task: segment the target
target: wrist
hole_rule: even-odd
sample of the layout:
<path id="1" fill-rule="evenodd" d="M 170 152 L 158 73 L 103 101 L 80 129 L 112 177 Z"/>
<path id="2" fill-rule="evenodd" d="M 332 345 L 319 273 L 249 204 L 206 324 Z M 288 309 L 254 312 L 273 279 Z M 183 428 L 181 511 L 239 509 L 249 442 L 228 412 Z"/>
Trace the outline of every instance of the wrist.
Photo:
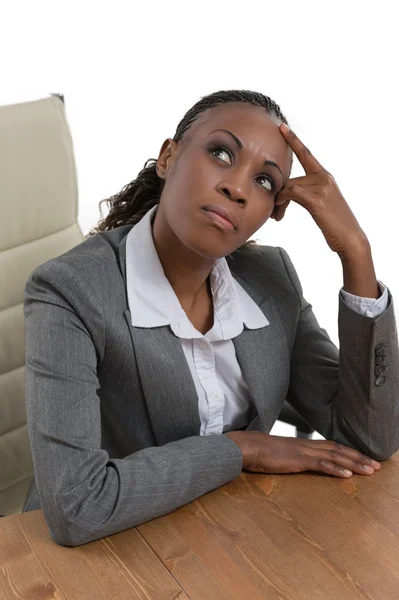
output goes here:
<path id="1" fill-rule="evenodd" d="M 369 244 L 365 244 L 346 252 L 340 256 L 343 270 L 343 276 L 344 290 L 356 296 L 367 298 L 379 298 L 381 294 L 376 277 L 372 256 L 371 248 Z"/>
<path id="2" fill-rule="evenodd" d="M 248 436 L 248 432 L 242 431 L 233 431 L 223 434 L 237 444 L 240 450 L 242 455 L 242 468 L 246 468 L 249 463 L 249 451 Z"/>
<path id="3" fill-rule="evenodd" d="M 362 238 L 353 239 L 351 243 L 344 248 L 346 249 L 337 253 L 342 263 L 349 263 L 356 262 L 363 259 L 371 257 L 371 246 L 368 238 L 365 236 Z"/>

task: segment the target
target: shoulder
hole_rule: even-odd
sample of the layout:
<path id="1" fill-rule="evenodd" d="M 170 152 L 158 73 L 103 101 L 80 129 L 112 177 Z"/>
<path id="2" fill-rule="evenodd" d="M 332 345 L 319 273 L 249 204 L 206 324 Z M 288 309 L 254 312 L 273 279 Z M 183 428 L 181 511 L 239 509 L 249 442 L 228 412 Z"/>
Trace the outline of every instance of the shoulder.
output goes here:
<path id="1" fill-rule="evenodd" d="M 273 294 L 278 294 L 279 291 L 284 293 L 288 291 L 297 295 L 301 295 L 302 290 L 298 275 L 291 259 L 288 253 L 284 248 L 270 245 L 253 244 L 241 248 L 230 255 L 226 259 L 232 274 L 241 278 L 260 293 Z"/>
<path id="2" fill-rule="evenodd" d="M 46 268 L 51 268 L 55 265 L 66 264 L 73 266 L 77 270 L 90 269 L 97 266 L 101 266 L 108 263 L 117 262 L 119 246 L 123 239 L 130 231 L 132 225 L 125 225 L 112 230 L 98 233 L 93 236 L 85 238 L 82 242 L 63 253 L 39 265 L 35 270 L 43 270 Z"/>
<path id="3" fill-rule="evenodd" d="M 39 265 L 32 271 L 31 275 L 38 273 L 43 274 L 64 267 L 72 267 L 75 271 L 79 271 L 101 267 L 106 264 L 118 262 L 119 256 L 119 246 L 123 239 L 130 231 L 132 225 L 125 225 L 112 230 L 98 233 L 93 236 L 85 238 L 82 242 L 76 245 L 65 252 L 44 262 Z"/>
<path id="4" fill-rule="evenodd" d="M 80 287 L 87 286 L 87 293 L 96 293 L 110 277 L 114 276 L 118 280 L 122 278 L 119 265 L 119 246 L 133 225 L 125 225 L 106 232 L 101 232 L 86 238 L 80 243 L 65 252 L 42 263 L 33 270 L 27 280 L 25 287 L 25 295 L 38 284 L 42 285 L 48 283 L 48 292 L 50 287 L 68 294 L 68 290 L 75 291 Z"/>
<path id="5" fill-rule="evenodd" d="M 245 265 L 250 268 L 256 268 L 268 266 L 269 267 L 281 261 L 280 254 L 280 248 L 275 246 L 267 245 L 263 245 L 257 243 L 249 245 L 245 245 L 240 248 L 227 257 L 226 258 L 232 268 L 241 265 Z"/>

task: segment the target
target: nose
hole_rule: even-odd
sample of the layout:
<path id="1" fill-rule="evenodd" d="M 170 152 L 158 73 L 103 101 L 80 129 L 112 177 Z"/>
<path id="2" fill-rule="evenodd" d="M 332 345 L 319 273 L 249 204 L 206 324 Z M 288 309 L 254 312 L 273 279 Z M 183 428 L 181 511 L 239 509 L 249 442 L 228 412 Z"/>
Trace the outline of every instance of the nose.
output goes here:
<path id="1" fill-rule="evenodd" d="M 217 191 L 231 200 L 243 205 L 246 205 L 247 202 L 245 193 L 242 185 L 240 185 L 238 181 L 232 182 L 234 181 L 222 181 L 217 186 Z"/>

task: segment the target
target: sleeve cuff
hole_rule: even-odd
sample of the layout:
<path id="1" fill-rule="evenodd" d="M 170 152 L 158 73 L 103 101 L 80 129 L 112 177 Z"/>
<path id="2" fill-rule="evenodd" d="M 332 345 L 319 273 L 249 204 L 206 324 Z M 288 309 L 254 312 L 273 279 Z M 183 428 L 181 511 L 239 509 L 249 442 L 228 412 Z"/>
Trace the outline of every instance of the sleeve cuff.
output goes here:
<path id="1" fill-rule="evenodd" d="M 374 298 L 366 298 L 354 295 L 341 288 L 340 293 L 346 304 L 354 311 L 365 316 L 372 317 L 378 316 L 384 312 L 388 305 L 388 289 L 382 282 L 378 280 L 379 288 L 382 294 L 378 299 Z"/>

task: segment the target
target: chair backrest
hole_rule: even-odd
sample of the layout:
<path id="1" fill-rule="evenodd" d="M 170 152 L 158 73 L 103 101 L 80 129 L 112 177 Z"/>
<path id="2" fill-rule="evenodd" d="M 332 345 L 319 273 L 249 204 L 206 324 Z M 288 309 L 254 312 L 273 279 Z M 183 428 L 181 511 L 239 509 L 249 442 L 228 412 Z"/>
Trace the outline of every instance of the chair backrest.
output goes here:
<path id="1" fill-rule="evenodd" d="M 11 514 L 21 512 L 27 489 L 34 475 L 26 422 L 25 397 L 25 343 L 23 301 L 25 284 L 32 271 L 39 265 L 63 253 L 83 241 L 84 237 L 77 220 L 78 206 L 77 175 L 72 140 L 66 117 L 63 95 L 53 94 L 49 97 L 29 102 L 0 106 L 0 514 Z"/>

